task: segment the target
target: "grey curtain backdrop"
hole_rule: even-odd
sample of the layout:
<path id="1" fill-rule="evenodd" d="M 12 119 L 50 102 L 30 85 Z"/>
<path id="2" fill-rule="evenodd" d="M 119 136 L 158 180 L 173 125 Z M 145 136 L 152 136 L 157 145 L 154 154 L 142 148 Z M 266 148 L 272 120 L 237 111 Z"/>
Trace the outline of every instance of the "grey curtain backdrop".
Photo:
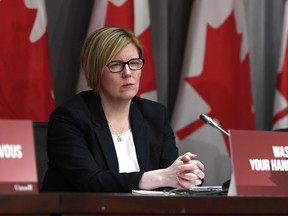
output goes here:
<path id="1" fill-rule="evenodd" d="M 279 54 L 279 49 L 281 38 L 284 0 L 271 1 L 269 0 L 245 0 L 250 51 L 251 72 L 252 86 L 256 117 L 257 129 L 271 130 L 275 84 L 275 80 L 278 68 Z M 92 8 L 94 1 L 90 0 L 73 1 L 69 0 L 46 0 L 47 11 L 50 55 L 52 64 L 52 74 L 55 97 L 57 106 L 62 103 L 74 95 L 77 84 L 79 69 L 79 55 L 81 46 L 86 36 L 86 32 L 88 27 Z M 155 64 L 159 102 L 167 106 L 170 116 L 172 115 L 175 102 L 185 45 L 187 31 L 189 24 L 189 19 L 193 0 L 150 0 L 150 13 Z"/>
<path id="2" fill-rule="evenodd" d="M 251 70 L 252 86 L 256 117 L 257 129 L 271 130 L 272 124 L 273 108 L 275 88 L 275 82 L 278 68 L 282 30 L 284 1 L 280 0 L 274 1 L 264 0 L 246 0 L 247 22 L 250 50 L 251 48 Z"/>

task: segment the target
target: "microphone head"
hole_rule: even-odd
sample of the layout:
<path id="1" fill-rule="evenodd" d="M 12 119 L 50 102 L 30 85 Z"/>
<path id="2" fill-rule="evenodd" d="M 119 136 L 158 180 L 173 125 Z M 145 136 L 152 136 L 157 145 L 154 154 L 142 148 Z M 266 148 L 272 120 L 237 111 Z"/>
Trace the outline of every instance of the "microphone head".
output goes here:
<path id="1" fill-rule="evenodd" d="M 204 114 L 200 114 L 200 119 L 204 121 L 205 123 L 209 123 L 207 121 L 206 115 Z"/>
<path id="2" fill-rule="evenodd" d="M 211 117 L 208 116 L 204 114 L 201 114 L 200 117 L 200 119 L 204 121 L 205 123 L 210 125 L 214 127 L 215 127 L 215 124 Z"/>

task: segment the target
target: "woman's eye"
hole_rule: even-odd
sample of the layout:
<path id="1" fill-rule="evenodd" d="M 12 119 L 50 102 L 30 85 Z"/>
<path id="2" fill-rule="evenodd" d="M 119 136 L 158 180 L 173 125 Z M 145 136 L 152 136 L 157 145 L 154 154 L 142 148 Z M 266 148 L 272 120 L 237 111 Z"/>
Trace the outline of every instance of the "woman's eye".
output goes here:
<path id="1" fill-rule="evenodd" d="M 116 67 L 121 67 L 121 63 L 112 63 L 111 65 L 110 63 L 110 67 L 114 68 L 113 67 L 115 68 Z"/>
<path id="2" fill-rule="evenodd" d="M 130 62 L 130 65 L 136 66 L 139 65 L 139 62 Z"/>

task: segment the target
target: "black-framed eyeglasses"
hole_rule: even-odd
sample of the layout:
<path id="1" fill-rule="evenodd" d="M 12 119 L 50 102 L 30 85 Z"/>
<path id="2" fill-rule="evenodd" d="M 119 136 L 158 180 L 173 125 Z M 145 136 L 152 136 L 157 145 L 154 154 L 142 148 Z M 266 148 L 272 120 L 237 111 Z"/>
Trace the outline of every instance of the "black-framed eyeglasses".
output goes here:
<path id="1" fill-rule="evenodd" d="M 126 64 L 127 64 L 130 70 L 132 71 L 136 71 L 142 69 L 144 65 L 145 60 L 140 58 L 133 58 L 126 62 L 120 61 L 121 60 L 112 61 L 106 65 L 110 72 L 115 73 L 117 73 L 122 72 Z"/>

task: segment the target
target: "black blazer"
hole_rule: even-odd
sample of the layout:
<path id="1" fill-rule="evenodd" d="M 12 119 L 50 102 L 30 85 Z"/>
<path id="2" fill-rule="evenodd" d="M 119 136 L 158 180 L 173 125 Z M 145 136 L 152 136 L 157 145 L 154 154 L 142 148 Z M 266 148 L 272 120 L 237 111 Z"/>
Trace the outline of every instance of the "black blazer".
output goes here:
<path id="1" fill-rule="evenodd" d="M 139 182 L 144 172 L 156 169 L 165 168 L 172 164 L 178 156 L 178 150 L 175 143 L 175 137 L 168 121 L 165 107 L 158 103 L 143 98 L 135 97 L 132 100 L 129 115 L 138 161 L 140 168 L 140 172 L 126 173 L 119 173 L 118 162 L 117 157 L 112 138 L 103 109 L 99 95 L 92 91 L 86 91 L 80 93 L 64 104 L 56 108 L 51 114 L 49 122 L 47 138 L 48 168 L 43 183 L 42 191 L 99 192 L 131 192 L 132 189 L 138 189 Z"/>

